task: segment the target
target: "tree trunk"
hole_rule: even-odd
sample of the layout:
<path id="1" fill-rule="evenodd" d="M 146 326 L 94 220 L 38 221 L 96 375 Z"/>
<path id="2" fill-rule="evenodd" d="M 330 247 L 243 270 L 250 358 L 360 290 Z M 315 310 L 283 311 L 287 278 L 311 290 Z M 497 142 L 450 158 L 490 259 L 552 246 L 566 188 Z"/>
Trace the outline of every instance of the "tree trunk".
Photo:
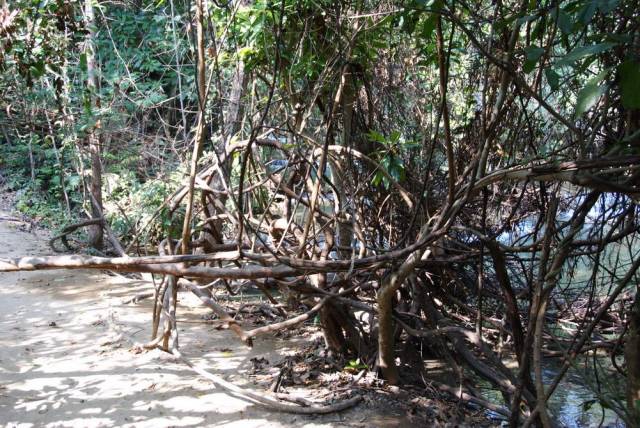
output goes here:
<path id="1" fill-rule="evenodd" d="M 224 140 L 228 141 L 240 130 L 243 113 L 243 107 L 242 98 L 246 88 L 248 80 L 244 68 L 244 63 L 240 60 L 235 69 L 231 90 L 229 96 L 229 102 L 226 108 L 224 128 Z"/>
<path id="2" fill-rule="evenodd" d="M 194 199 L 194 191 L 195 179 L 197 172 L 198 160 L 202 152 L 205 138 L 205 116 L 207 92 L 206 88 L 205 53 L 204 28 L 203 24 L 204 16 L 204 8 L 202 0 L 196 1 L 196 33 L 197 55 L 197 80 L 199 107 L 198 121 L 193 152 L 190 165 L 190 174 L 186 209 L 182 233 L 182 254 L 188 254 L 190 250 L 191 226 L 191 221 Z"/>
<path id="3" fill-rule="evenodd" d="M 100 107 L 100 101 L 97 92 L 98 87 L 97 83 L 94 39 L 95 19 L 92 0 L 85 0 L 85 18 L 87 30 L 85 50 L 87 69 L 87 85 L 89 100 L 88 100 L 92 110 Z M 88 134 L 88 141 L 91 164 L 91 175 L 90 192 L 93 197 L 91 202 L 92 212 L 92 217 L 97 218 L 101 215 L 102 209 L 102 174 L 100 138 L 96 131 L 100 123 L 98 120 L 95 125 Z M 89 229 L 89 239 L 90 245 L 97 249 L 101 249 L 103 245 L 103 232 L 102 225 L 98 224 Z"/>
<path id="4" fill-rule="evenodd" d="M 637 287 L 635 299 L 629 315 L 629 330 L 627 334 L 627 341 L 625 347 L 625 356 L 627 368 L 627 404 L 629 413 L 636 423 L 640 423 L 640 287 Z"/>
<path id="5" fill-rule="evenodd" d="M 351 145 L 352 123 L 355 97 L 354 81 L 351 67 L 348 67 L 343 76 L 345 80 L 342 102 L 342 118 L 343 124 L 342 141 L 342 145 L 349 148 Z M 340 172 L 336 171 L 336 169 L 333 165 L 330 170 L 332 180 L 338 190 L 336 195 L 340 210 L 346 215 L 345 208 L 347 204 L 347 197 L 345 193 L 344 182 Z M 351 247 L 352 243 L 353 233 L 352 226 L 350 221 L 338 221 L 337 228 L 338 242 L 340 246 L 345 248 Z M 352 258 L 351 251 L 344 249 L 339 252 L 342 258 Z M 356 207 L 354 203 L 353 211 L 351 215 L 355 216 Z M 364 251 L 364 244 L 362 244 L 362 248 Z"/>
<path id="6" fill-rule="evenodd" d="M 248 79 L 244 69 L 244 64 L 240 61 L 235 69 L 232 87 L 229 96 L 229 102 L 226 108 L 224 119 L 224 134 L 223 143 L 216 149 L 223 153 L 225 152 L 225 145 L 229 143 L 232 137 L 241 130 L 241 125 L 243 113 L 243 107 L 242 98 L 245 92 Z M 208 253 L 213 252 L 213 245 L 222 243 L 223 219 L 209 221 L 210 230 L 203 230 L 199 238 L 204 240 L 203 252 Z M 217 202 L 215 203 L 203 193 L 202 201 L 204 212 L 207 218 L 211 217 L 222 212 L 221 207 L 224 207 L 227 200 L 227 196 L 222 194 L 211 197 L 217 198 Z M 224 190 L 224 186 L 223 179 L 219 173 L 214 173 L 206 183 L 216 190 Z M 220 168 L 227 178 L 229 176 L 231 163 L 227 161 L 226 155 Z"/>

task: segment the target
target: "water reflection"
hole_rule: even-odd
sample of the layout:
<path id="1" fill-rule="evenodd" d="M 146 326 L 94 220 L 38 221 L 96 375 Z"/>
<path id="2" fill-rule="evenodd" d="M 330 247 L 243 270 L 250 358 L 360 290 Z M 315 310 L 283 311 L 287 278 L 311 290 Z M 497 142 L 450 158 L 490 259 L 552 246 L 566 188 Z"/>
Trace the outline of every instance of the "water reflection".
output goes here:
<path id="1" fill-rule="evenodd" d="M 549 409 L 556 419 L 563 426 L 569 428 L 598 427 L 598 426 L 616 428 L 618 427 L 623 428 L 626 426 L 613 411 L 609 409 L 603 409 L 599 403 L 593 401 L 595 397 L 592 391 L 581 383 L 580 376 L 570 372 L 560 384 L 552 396 L 549 402 Z M 549 368 L 543 371 L 543 377 L 546 384 L 551 383 L 558 371 L 554 368 Z M 584 404 L 594 402 L 591 406 Z"/>
<path id="2" fill-rule="evenodd" d="M 612 243 L 606 246 L 600 254 L 598 275 L 593 278 L 594 258 L 588 254 L 572 258 L 573 264 L 564 267 L 554 293 L 555 302 L 572 302 L 585 296 L 585 287 L 594 287 L 596 298 L 608 296 L 617 272 L 624 272 L 628 265 L 637 257 L 640 250 L 640 242 L 632 239 L 619 243 Z M 593 390 L 586 385 L 597 383 L 592 370 L 580 370 L 573 367 L 561 382 L 549 401 L 549 410 L 560 424 L 567 427 L 625 427 L 613 410 L 603 408 L 597 400 Z M 586 240 L 593 239 L 595 231 L 604 233 L 595 235 L 595 239 L 609 232 L 616 216 L 622 215 L 628 204 L 622 202 L 623 196 L 612 194 L 603 194 L 587 215 L 584 226 L 576 238 Z M 544 226 L 537 223 L 541 220 L 535 215 L 530 215 L 513 225 L 511 229 L 502 231 L 496 240 L 505 245 L 514 246 L 531 244 L 543 234 Z M 556 217 L 557 224 L 569 221 L 574 214 L 574 209 L 584 200 L 585 194 L 576 194 L 574 190 L 566 189 L 565 199 L 572 201 L 562 206 Z M 513 284 L 522 287 L 528 287 L 523 275 L 535 261 L 528 256 L 521 256 L 520 269 L 510 272 Z M 600 370 L 600 376 L 606 376 L 602 381 L 607 384 L 604 390 L 620 389 L 624 383 L 618 376 L 607 376 L 612 371 L 607 369 L 608 359 L 597 358 L 605 365 Z M 543 375 L 545 384 L 549 385 L 557 373 L 559 361 L 548 360 Z M 572 333 L 563 332 L 559 326 L 549 322 L 547 326 L 557 337 L 566 337 Z M 502 403 L 502 396 L 495 391 L 487 391 L 485 397 L 497 403 Z M 536 227 L 540 227 L 537 237 L 533 235 Z M 560 238 L 568 233 L 566 229 L 560 232 Z"/>

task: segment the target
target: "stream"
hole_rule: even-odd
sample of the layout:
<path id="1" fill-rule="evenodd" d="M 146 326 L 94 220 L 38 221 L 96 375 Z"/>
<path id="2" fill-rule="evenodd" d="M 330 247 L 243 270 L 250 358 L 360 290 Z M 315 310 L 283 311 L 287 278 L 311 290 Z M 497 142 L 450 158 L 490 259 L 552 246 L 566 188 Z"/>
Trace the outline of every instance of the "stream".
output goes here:
<path id="1" fill-rule="evenodd" d="M 625 427 L 624 423 L 614 411 L 598 401 L 594 392 L 599 384 L 606 398 L 617 397 L 617 401 L 624 401 L 624 380 L 613 368 L 608 356 L 600 355 L 594 359 L 590 353 L 588 362 L 583 358 L 576 361 L 576 366 L 571 367 L 552 395 L 548 404 L 550 412 L 561 425 L 570 428 L 595 427 Z M 582 288 L 590 280 L 592 267 L 587 258 L 582 255 L 572 269 L 565 270 L 556 288 L 559 298 L 571 298 L 582 295 L 586 290 Z M 607 269 L 622 268 L 634 260 L 640 250 L 640 244 L 632 241 L 629 245 L 611 244 L 603 251 L 601 262 Z M 517 245 L 519 237 L 531 232 L 537 219 L 533 217 L 522 219 L 512 230 L 498 236 L 498 240 L 507 245 Z M 577 239 L 584 239 L 588 237 L 588 231 L 598 217 L 614 203 L 614 196 L 607 194 L 598 201 L 588 214 L 584 228 Z M 560 359 L 547 358 L 544 363 L 543 378 L 545 386 L 549 386 L 560 369 L 561 363 Z M 487 383 L 481 380 L 484 397 L 498 404 L 504 404 L 502 396 Z M 576 333 L 572 330 L 563 331 L 561 323 L 548 323 L 548 327 L 559 337 L 569 339 Z M 604 275 L 598 282 L 596 294 L 606 296 L 610 292 L 612 284 Z M 573 214 L 573 209 L 569 207 L 557 214 L 557 220 L 568 221 Z M 511 272 L 513 284 L 522 283 L 515 273 Z M 593 363 L 598 365 L 598 379 L 594 373 Z M 530 238 L 519 242 L 520 245 L 532 242 Z M 617 361 L 620 366 L 624 367 L 624 360 L 620 357 Z M 522 259 L 523 265 L 528 265 L 530 260 Z M 576 204 L 581 202 L 581 198 L 577 198 Z M 573 192 L 567 188 L 567 193 Z"/>
<path id="2" fill-rule="evenodd" d="M 593 374 L 582 375 L 572 368 L 561 382 L 549 401 L 549 412 L 562 427 L 571 428 L 603 427 L 612 428 L 622 428 L 626 426 L 614 411 L 603 407 L 595 398 L 594 392 L 585 384 L 583 379 L 588 379 L 589 382 L 596 382 Z M 479 381 L 484 397 L 497 404 L 504 404 L 503 399 L 500 393 L 494 389 L 485 381 Z M 559 365 L 551 361 L 543 371 L 544 384 L 549 386 L 559 369 Z M 487 414 L 494 420 L 503 419 L 489 410 Z"/>

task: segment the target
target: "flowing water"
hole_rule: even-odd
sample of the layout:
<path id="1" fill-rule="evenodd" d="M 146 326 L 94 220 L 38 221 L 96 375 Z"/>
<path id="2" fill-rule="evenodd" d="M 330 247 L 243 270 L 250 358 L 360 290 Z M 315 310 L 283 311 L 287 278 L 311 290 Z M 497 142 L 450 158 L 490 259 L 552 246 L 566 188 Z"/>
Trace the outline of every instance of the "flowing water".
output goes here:
<path id="1" fill-rule="evenodd" d="M 600 388 L 600 394 L 614 402 L 624 403 L 624 379 L 613 370 L 607 356 L 599 356 L 594 360 L 590 357 L 589 361 L 580 360 L 575 367 L 571 367 L 550 398 L 548 405 L 550 412 L 561 425 L 570 428 L 595 427 L 624 427 L 625 425 L 609 405 L 600 403 L 595 392 Z M 580 257 L 571 270 L 564 270 L 556 288 L 558 299 L 569 301 L 576 297 L 585 297 L 588 292 L 587 284 L 592 274 L 592 262 L 586 257 Z M 624 244 L 609 244 L 601 255 L 600 262 L 603 267 L 612 271 L 625 272 L 626 265 L 631 263 L 640 251 L 640 242 L 628 242 Z M 518 238 L 532 231 L 537 219 L 529 218 L 520 222 L 512 231 L 504 233 L 497 238 L 506 245 L 517 245 Z M 586 230 L 595 225 L 596 219 L 614 202 L 611 195 L 605 195 L 588 213 L 583 231 L 577 239 L 588 239 Z M 560 359 L 546 359 L 543 374 L 543 381 L 548 388 L 560 368 Z M 614 284 L 607 272 L 597 276 L 596 295 L 607 296 Z M 485 383 L 484 396 L 496 403 L 503 404 L 502 395 Z M 547 325 L 559 337 L 570 338 L 575 332 L 562 331 L 559 325 Z M 558 221 L 568 221 L 573 214 L 573 210 L 569 208 L 558 214 Z M 526 256 L 521 260 L 526 267 L 532 262 Z M 519 284 L 519 278 L 512 272 L 513 285 Z M 598 364 L 598 376 L 593 369 L 593 363 Z M 521 245 L 533 242 L 529 239 L 518 244 Z M 625 365 L 620 358 L 619 365 Z"/>
<path id="2" fill-rule="evenodd" d="M 574 369 L 570 369 L 568 373 L 558 386 L 548 403 L 549 412 L 562 427 L 571 428 L 601 427 L 616 428 L 625 428 L 624 424 L 617 414 L 611 409 L 603 407 L 596 399 L 596 395 L 591 386 L 587 386 L 585 381 L 595 384 L 596 380 L 593 374 L 580 373 Z M 480 385 L 485 387 L 483 391 L 484 398 L 502 405 L 503 399 L 500 393 L 492 388 L 488 383 L 481 381 Z M 543 371 L 543 378 L 546 385 L 550 384 L 558 372 L 559 366 L 551 361 Z M 600 379 L 603 383 L 603 390 L 614 388 L 619 385 L 607 384 L 606 379 Z M 489 416 L 497 420 L 502 419 L 497 415 L 488 411 Z"/>

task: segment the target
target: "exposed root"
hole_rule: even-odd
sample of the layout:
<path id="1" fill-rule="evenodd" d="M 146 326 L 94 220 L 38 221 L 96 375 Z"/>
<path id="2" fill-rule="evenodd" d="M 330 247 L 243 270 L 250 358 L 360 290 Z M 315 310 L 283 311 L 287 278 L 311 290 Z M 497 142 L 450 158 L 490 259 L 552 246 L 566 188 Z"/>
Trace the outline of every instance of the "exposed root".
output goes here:
<path id="1" fill-rule="evenodd" d="M 269 397 L 240 387 L 227 381 L 222 378 L 199 367 L 183 356 L 179 351 L 174 349 L 171 353 L 176 358 L 188 366 L 194 371 L 209 380 L 215 385 L 244 399 L 261 405 L 271 410 L 288 413 L 301 414 L 325 414 L 343 411 L 356 405 L 363 399 L 358 395 L 336 403 L 324 405 L 316 404 L 298 398 L 290 397 L 287 400 L 303 403 L 300 405 L 290 404 L 286 404 Z"/>

